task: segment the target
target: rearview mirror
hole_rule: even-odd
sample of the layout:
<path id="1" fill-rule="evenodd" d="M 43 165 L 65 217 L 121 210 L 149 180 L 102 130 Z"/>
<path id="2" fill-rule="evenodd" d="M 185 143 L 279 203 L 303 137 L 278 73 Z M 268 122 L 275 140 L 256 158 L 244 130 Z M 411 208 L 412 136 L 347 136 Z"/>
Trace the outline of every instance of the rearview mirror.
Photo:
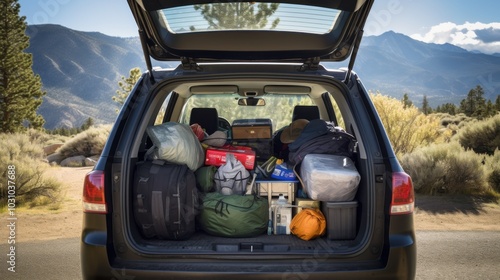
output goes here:
<path id="1" fill-rule="evenodd" d="M 266 104 L 264 99 L 252 97 L 248 97 L 246 98 L 242 98 L 238 99 L 238 105 L 243 106 L 265 106 Z"/>

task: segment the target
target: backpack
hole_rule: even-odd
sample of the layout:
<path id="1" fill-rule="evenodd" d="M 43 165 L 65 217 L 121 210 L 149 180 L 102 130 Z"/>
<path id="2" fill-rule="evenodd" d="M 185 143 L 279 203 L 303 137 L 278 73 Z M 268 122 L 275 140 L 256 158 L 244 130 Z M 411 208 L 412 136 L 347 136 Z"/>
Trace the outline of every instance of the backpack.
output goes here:
<path id="1" fill-rule="evenodd" d="M 300 164 L 307 154 L 329 154 L 345 156 L 350 158 L 353 156 L 357 142 L 354 136 L 342 131 L 329 131 L 327 133 L 308 140 L 297 147 L 289 146 L 290 151 L 289 154 L 289 162 L 293 165 Z"/>
<path id="2" fill-rule="evenodd" d="M 263 233 L 267 230 L 269 219 L 269 207 L 267 199 L 252 195 L 225 195 L 215 192 L 205 194 L 203 200 L 203 205 L 198 217 L 198 221 L 200 228 L 209 234 L 216 236 L 229 237 L 252 237 Z"/>
<path id="3" fill-rule="evenodd" d="M 134 175 L 133 196 L 133 209 L 135 220 L 140 232 L 147 238 L 151 238 L 156 237 L 160 239 L 181 240 L 188 239 L 195 231 L 195 220 L 199 207 L 199 200 L 194 173 L 185 165 L 170 164 L 159 160 L 151 161 L 141 162 L 136 165 L 136 170 Z"/>

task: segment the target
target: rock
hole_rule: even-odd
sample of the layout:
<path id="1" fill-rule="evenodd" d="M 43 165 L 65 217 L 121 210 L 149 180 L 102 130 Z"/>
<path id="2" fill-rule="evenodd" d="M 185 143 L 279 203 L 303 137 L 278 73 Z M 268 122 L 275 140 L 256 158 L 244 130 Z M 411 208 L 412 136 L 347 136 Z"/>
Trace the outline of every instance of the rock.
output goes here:
<path id="1" fill-rule="evenodd" d="M 53 163 L 60 164 L 63 159 L 63 157 L 58 153 L 54 153 L 50 155 L 46 158 L 49 163 L 51 164 Z"/>
<path id="2" fill-rule="evenodd" d="M 46 156 L 47 154 L 47 156 L 55 153 L 57 149 L 63 145 L 62 143 L 56 143 L 58 144 L 54 144 L 44 147 L 43 149 Z"/>
<path id="3" fill-rule="evenodd" d="M 85 161 L 86 157 L 82 156 L 74 156 L 65 159 L 61 161 L 60 165 L 63 167 L 80 167 L 85 166 Z"/>
<path id="4" fill-rule="evenodd" d="M 85 166 L 95 166 L 95 165 L 97 162 L 94 158 L 90 157 L 89 158 L 85 158 L 85 162 L 84 160 Z"/>

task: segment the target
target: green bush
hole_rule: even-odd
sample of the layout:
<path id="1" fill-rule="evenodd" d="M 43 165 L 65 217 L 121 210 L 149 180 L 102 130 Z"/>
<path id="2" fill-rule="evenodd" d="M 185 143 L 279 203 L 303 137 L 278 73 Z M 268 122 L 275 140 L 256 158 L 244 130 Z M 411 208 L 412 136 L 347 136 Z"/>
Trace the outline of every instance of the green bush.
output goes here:
<path id="1" fill-rule="evenodd" d="M 488 188 L 488 183 L 486 182 L 485 169 L 483 166 L 483 156 L 477 154 L 470 150 L 465 150 L 456 142 L 441 144 L 435 144 L 425 147 L 419 148 L 413 153 L 404 155 L 401 159 L 401 163 L 403 167 L 409 174 L 412 178 L 415 190 L 418 193 L 432 195 L 438 193 L 461 194 L 483 194 L 487 192 Z"/>
<path id="2" fill-rule="evenodd" d="M 57 151 L 64 158 L 81 155 L 87 157 L 96 155 L 100 155 L 104 147 L 106 141 L 109 135 L 111 129 L 111 125 L 102 125 L 104 126 L 92 127 L 76 135 L 57 150 Z"/>
<path id="3" fill-rule="evenodd" d="M 466 126 L 470 123 L 478 121 L 477 119 L 469 117 L 462 113 L 454 115 L 447 113 L 434 113 L 427 116 L 432 116 L 438 119 L 442 128 L 439 130 L 444 133 L 448 133 L 449 136 L 456 135 L 460 129 Z"/>
<path id="4" fill-rule="evenodd" d="M 496 149 L 493 155 L 493 156 L 486 157 L 485 162 L 485 163 L 487 170 L 487 175 L 488 173 L 487 179 L 490 186 L 494 191 L 500 194 L 500 150 Z"/>
<path id="5" fill-rule="evenodd" d="M 15 166 L 15 177 L 11 184 L 16 186 L 16 190 L 15 197 L 17 206 L 36 201 L 36 204 L 46 204 L 56 202 L 60 193 L 60 183 L 50 179 L 44 178 L 43 173 L 50 166 L 43 161 L 44 154 L 42 146 L 39 142 L 31 140 L 27 134 L 0 134 L 0 169 L 0 175 L 2 179 L 0 182 L 0 207 L 7 205 L 8 193 L 8 185 L 7 176 L 9 173 L 9 166 Z"/>
<path id="6" fill-rule="evenodd" d="M 458 135 L 458 140 L 463 147 L 467 149 L 471 149 L 480 154 L 484 154 L 493 155 L 494 151 L 500 147 L 500 114 L 497 115 L 488 119 L 474 123 L 469 124 L 460 131 Z"/>

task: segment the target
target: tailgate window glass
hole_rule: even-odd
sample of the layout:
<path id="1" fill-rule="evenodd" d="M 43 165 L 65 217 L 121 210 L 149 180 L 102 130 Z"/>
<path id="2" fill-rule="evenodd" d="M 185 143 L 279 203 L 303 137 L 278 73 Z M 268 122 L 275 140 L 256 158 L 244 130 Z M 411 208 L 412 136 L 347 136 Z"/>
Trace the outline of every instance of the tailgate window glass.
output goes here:
<path id="1" fill-rule="evenodd" d="M 340 15 L 341 11 L 335 9 L 304 5 L 277 3 L 239 2 L 233 2 L 231 3 L 219 3 L 183 6 L 159 10 L 160 20 L 164 21 L 162 25 L 167 27 L 171 33 L 181 33 L 215 31 L 240 30 L 266 30 L 285 31 L 318 34 L 328 34 L 333 28 Z"/>

